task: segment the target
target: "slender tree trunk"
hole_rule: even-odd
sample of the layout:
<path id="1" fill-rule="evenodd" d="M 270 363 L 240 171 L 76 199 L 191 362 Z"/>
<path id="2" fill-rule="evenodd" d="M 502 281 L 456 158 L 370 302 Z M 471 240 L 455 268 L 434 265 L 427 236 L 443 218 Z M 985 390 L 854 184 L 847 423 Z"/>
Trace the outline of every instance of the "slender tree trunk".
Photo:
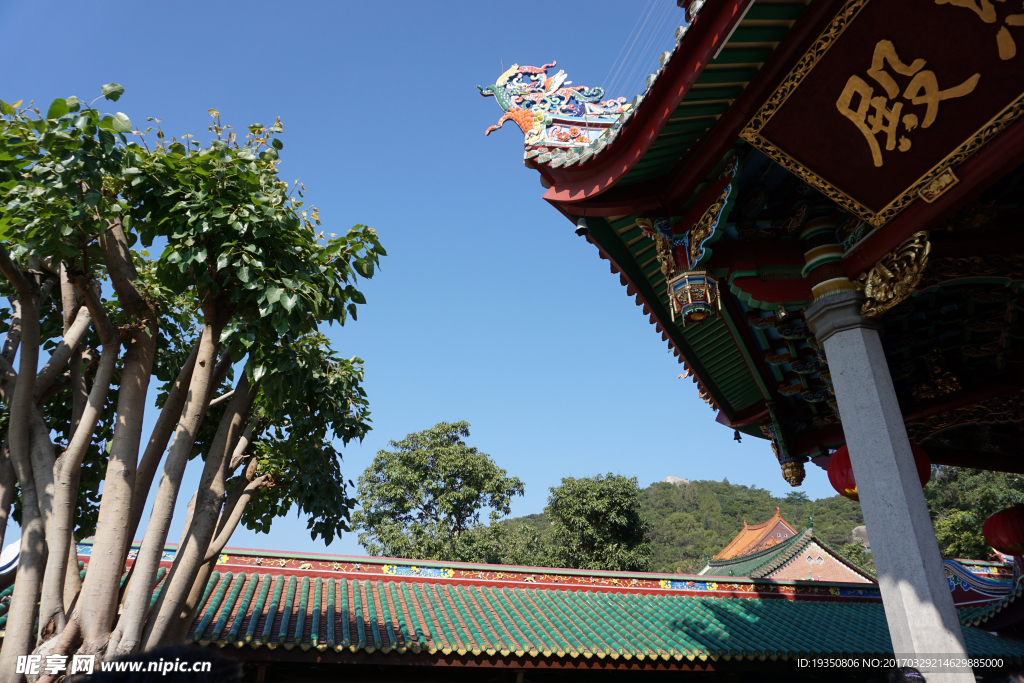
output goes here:
<path id="1" fill-rule="evenodd" d="M 215 531 L 225 491 L 226 472 L 229 458 L 244 428 L 256 391 L 250 389 L 247 374 L 242 374 L 212 442 L 206 460 L 198 491 L 192 522 L 183 544 L 178 550 L 153 614 L 147 625 L 142 645 L 146 649 L 166 644 L 176 631 L 175 625 L 188 618 L 189 614 L 184 605 L 195 580 Z"/>
<path id="2" fill-rule="evenodd" d="M 10 405 L 8 441 L 12 463 L 21 486 L 22 498 L 22 533 L 18 576 L 9 609 L 4 641 L 0 653 L 0 679 L 3 683 L 20 680 L 21 675 L 15 673 L 17 656 L 29 653 L 33 642 L 33 628 L 46 553 L 45 530 L 36 493 L 31 456 L 31 420 L 33 408 L 34 381 L 38 363 L 39 329 L 37 297 L 33 286 L 10 261 L 6 252 L 0 249 L 0 270 L 14 285 L 19 294 L 22 310 L 19 376 L 14 389 Z"/>
<path id="3" fill-rule="evenodd" d="M 44 366 L 39 372 L 36 379 L 35 395 L 38 399 L 53 383 L 71 359 L 81 340 L 88 330 L 91 323 L 91 316 L 88 309 L 83 308 L 78 313 L 73 323 L 65 333 L 62 340 L 57 346 Z"/>
<path id="4" fill-rule="evenodd" d="M 82 584 L 78 562 L 77 544 L 73 535 L 68 550 L 68 560 L 62 601 L 66 615 L 69 615 L 76 598 L 79 594 Z"/>
<path id="5" fill-rule="evenodd" d="M 235 530 L 246 507 L 253 495 L 260 489 L 266 486 L 269 479 L 268 475 L 263 475 L 249 482 L 241 478 L 236 486 L 241 488 L 237 495 L 229 495 L 219 522 L 216 536 L 211 543 L 204 560 L 209 561 L 215 558 L 220 554 Z"/>
<path id="6" fill-rule="evenodd" d="M 152 431 L 145 451 L 138 465 L 130 515 L 128 539 L 134 539 L 136 534 L 152 483 L 154 475 L 172 434 L 181 417 L 190 388 L 190 384 L 200 346 L 198 339 L 191 353 L 172 386 Z"/>
<path id="7" fill-rule="evenodd" d="M 0 549 L 3 548 L 5 533 L 15 492 L 16 482 L 15 472 L 10 458 L 8 442 L 5 437 L 0 454 Z"/>
<path id="8" fill-rule="evenodd" d="M 114 637 L 118 640 L 117 654 L 135 651 L 141 640 L 159 565 L 183 473 L 196 438 L 199 426 L 204 415 L 216 358 L 219 337 L 224 325 L 211 307 L 201 337 L 195 371 L 192 376 L 181 419 L 178 423 L 174 440 L 169 449 L 150 519 L 136 560 L 132 580 L 125 595 L 123 606 Z"/>
<path id="9" fill-rule="evenodd" d="M 147 329 L 137 330 L 127 352 L 121 378 L 117 411 L 117 419 L 109 457 L 97 524 L 97 533 L 90 564 L 92 571 L 87 574 L 82 595 L 82 621 L 85 652 L 99 651 L 105 647 L 116 615 L 120 577 L 124 569 L 124 559 L 131 540 L 125 522 L 130 514 L 146 398 L 156 349 L 154 325 Z"/>
<path id="10" fill-rule="evenodd" d="M 107 397 L 118 357 L 120 342 L 118 332 L 107 323 L 106 337 L 92 390 L 82 419 L 67 448 L 56 465 L 56 479 L 52 521 L 48 527 L 47 542 L 49 551 L 43 585 L 40 607 L 40 639 L 49 631 L 47 627 L 51 619 L 55 620 L 56 633 L 63 629 L 65 620 L 63 599 L 68 557 L 68 548 L 73 539 L 74 519 L 82 463 L 90 445 Z M 106 489 L 103 494 L 104 500 L 107 495 Z"/>

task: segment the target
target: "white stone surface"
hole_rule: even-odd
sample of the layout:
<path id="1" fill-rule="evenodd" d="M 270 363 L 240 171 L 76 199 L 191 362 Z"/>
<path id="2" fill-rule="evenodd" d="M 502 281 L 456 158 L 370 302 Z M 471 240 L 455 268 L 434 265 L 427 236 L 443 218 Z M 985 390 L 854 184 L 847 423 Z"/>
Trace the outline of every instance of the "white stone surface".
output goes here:
<path id="1" fill-rule="evenodd" d="M 824 346 L 864 516 L 895 653 L 965 657 L 963 634 L 942 565 L 941 558 L 878 332 L 867 320 L 862 328 L 852 324 L 860 303 L 851 293 L 820 300 L 806 312 L 808 320 Z M 929 683 L 974 683 L 972 673 L 927 673 Z"/>
<path id="2" fill-rule="evenodd" d="M 674 476 L 669 475 L 663 481 L 663 483 L 670 483 L 678 486 L 690 483 L 689 480 Z"/>

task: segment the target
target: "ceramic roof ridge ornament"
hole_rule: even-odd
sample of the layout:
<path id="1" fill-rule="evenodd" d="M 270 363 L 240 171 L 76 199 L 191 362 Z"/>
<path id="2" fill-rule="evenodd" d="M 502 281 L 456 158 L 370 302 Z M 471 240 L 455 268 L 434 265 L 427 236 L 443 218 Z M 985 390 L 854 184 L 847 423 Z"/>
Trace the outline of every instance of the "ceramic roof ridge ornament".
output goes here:
<path id="1" fill-rule="evenodd" d="M 539 67 L 513 65 L 500 76 L 495 83 L 486 87 L 477 86 L 483 97 L 494 97 L 505 113 L 494 126 L 487 128 L 485 136 L 502 127 L 506 121 L 513 120 L 524 133 L 527 149 L 540 146 L 565 149 L 580 148 L 595 141 L 632 107 L 625 97 L 604 100 L 605 92 L 602 87 L 573 86 L 563 69 L 549 76 L 547 70 L 556 66 L 556 61 Z"/>

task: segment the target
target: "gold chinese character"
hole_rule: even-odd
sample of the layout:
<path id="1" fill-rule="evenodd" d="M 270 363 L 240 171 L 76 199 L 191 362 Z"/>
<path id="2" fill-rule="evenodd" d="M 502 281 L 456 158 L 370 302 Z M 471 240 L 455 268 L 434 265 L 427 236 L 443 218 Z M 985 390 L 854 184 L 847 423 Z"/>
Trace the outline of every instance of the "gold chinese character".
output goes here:
<path id="1" fill-rule="evenodd" d="M 940 101 L 961 97 L 974 91 L 981 74 L 975 74 L 959 85 L 941 91 L 934 71 L 923 69 L 927 62 L 920 58 L 907 65 L 901 61 L 891 40 L 881 40 L 876 45 L 867 75 L 881 86 L 886 95 L 875 95 L 875 88 L 857 74 L 851 75 L 836 103 L 837 109 L 859 129 L 867 141 L 876 167 L 883 166 L 881 147 L 877 135 L 884 132 L 886 151 L 897 149 L 898 126 L 902 122 L 904 131 L 908 133 L 918 127 L 927 128 L 936 120 Z M 914 112 L 903 113 L 905 102 L 889 102 L 901 94 L 897 82 L 886 68 L 887 65 L 896 74 L 913 77 L 901 96 L 912 105 L 926 105 L 922 122 Z M 911 148 L 911 140 L 904 135 L 898 135 L 898 151 L 905 152 Z M 856 108 L 852 107 L 855 96 L 859 98 Z"/>
<path id="2" fill-rule="evenodd" d="M 1015 42 L 1006 26 L 1024 26 L 1024 14 L 1014 14 L 1007 16 L 1004 20 L 1005 25 L 1001 27 L 997 33 L 996 38 L 999 56 L 1003 60 L 1008 60 L 1014 57 L 1017 51 Z M 997 22 L 997 15 L 995 7 L 990 0 L 934 0 L 939 5 L 946 4 L 969 9 L 975 12 L 984 23 L 992 24 Z M 994 0 L 1001 3 L 1007 0 Z"/>

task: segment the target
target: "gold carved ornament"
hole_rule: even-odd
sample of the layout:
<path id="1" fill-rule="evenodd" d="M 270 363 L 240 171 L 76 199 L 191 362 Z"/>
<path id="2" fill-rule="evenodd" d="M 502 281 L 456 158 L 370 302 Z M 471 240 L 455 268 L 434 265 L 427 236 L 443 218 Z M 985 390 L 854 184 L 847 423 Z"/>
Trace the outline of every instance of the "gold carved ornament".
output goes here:
<path id="1" fill-rule="evenodd" d="M 924 289 L 948 281 L 962 278 L 1001 277 L 1018 280 L 1024 272 L 1024 254 L 990 254 L 983 256 L 949 257 L 930 260 L 918 287 Z"/>
<path id="2" fill-rule="evenodd" d="M 943 395 L 953 393 L 960 390 L 961 386 L 957 377 L 945 369 L 945 361 L 940 352 L 936 351 L 923 357 L 928 373 L 929 379 L 913 387 L 912 392 L 913 397 L 918 400 L 933 399 Z"/>
<path id="3" fill-rule="evenodd" d="M 696 266 L 701 254 L 701 243 L 706 239 L 711 236 L 730 192 L 730 187 L 726 187 L 716 200 L 705 212 L 690 230 L 689 245 L 689 259 L 691 268 Z"/>
<path id="4" fill-rule="evenodd" d="M 676 266 L 675 259 L 670 239 L 654 227 L 654 220 L 647 218 L 638 218 L 636 224 L 640 227 L 644 234 L 655 242 L 656 252 L 656 258 L 660 265 L 660 269 L 662 273 L 666 278 L 670 278 L 674 276 L 676 272 Z"/>
<path id="5" fill-rule="evenodd" d="M 906 425 L 908 435 L 911 440 L 919 442 L 935 433 L 947 428 L 963 424 L 980 423 L 1015 422 L 1024 421 L 1024 393 L 1019 392 L 1011 395 L 992 398 L 975 404 L 933 415 Z"/>
<path id="6" fill-rule="evenodd" d="M 742 131 L 740 137 L 763 152 L 782 167 L 803 180 L 833 201 L 859 216 L 876 228 L 883 226 L 919 197 L 933 200 L 957 181 L 950 170 L 966 160 L 1024 114 L 1024 92 L 1018 96 L 948 155 L 926 172 L 881 210 L 873 211 L 798 162 L 760 133 L 764 127 L 870 0 L 849 0 Z M 904 117 L 895 105 L 889 109 L 883 97 L 864 98 L 868 91 L 852 77 L 847 86 L 850 101 L 845 104 L 850 113 L 843 112 L 843 95 L 837 103 L 838 108 L 867 136 L 885 132 L 887 151 L 896 147 L 896 126 L 901 120 L 907 133 L 922 123 L 916 116 Z M 933 120 L 940 101 L 969 94 L 976 84 L 975 76 L 952 88 L 940 91 L 932 73 L 923 71 L 924 61 L 919 59 L 908 65 L 898 62 L 897 74 L 913 75 L 915 81 L 904 92 L 904 97 L 916 104 L 929 105 L 924 118 Z M 876 63 L 867 72 L 889 92 L 892 84 Z M 875 62 L 888 61 L 888 41 L 880 41 L 876 48 Z M 975 0 L 947 0 L 950 4 L 965 7 Z M 909 138 L 898 139 L 901 152 L 910 148 Z M 876 166 L 880 165 L 874 146 L 869 143 Z M 858 106 L 853 108 L 852 96 L 859 95 Z M 873 113 L 868 114 L 868 107 L 873 107 Z M 941 0 L 936 0 L 936 4 L 946 4 Z M 859 124 L 863 112 L 864 124 Z M 1000 56 L 1005 58 L 1000 45 Z"/>
<path id="7" fill-rule="evenodd" d="M 895 250 L 878 261 L 875 266 L 858 278 L 858 287 L 864 290 L 866 300 L 861 309 L 862 315 L 869 318 L 877 318 L 910 296 L 915 290 L 928 263 L 928 256 L 931 248 L 927 231 L 919 231 L 899 245 Z"/>

